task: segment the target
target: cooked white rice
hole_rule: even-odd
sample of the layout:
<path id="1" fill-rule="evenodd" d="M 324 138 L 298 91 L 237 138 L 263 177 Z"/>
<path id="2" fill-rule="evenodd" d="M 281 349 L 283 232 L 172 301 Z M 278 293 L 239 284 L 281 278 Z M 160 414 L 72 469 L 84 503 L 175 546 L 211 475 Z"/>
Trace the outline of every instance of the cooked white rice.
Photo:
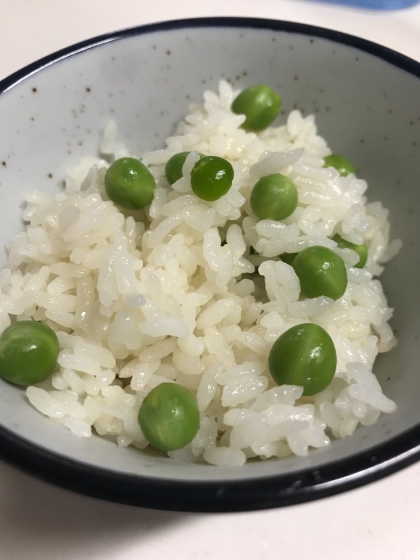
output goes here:
<path id="1" fill-rule="evenodd" d="M 104 173 L 114 158 L 131 155 L 118 138 L 114 122 L 106 127 L 101 148 L 104 159 L 86 158 L 67 174 L 65 191 L 54 197 L 37 190 L 28 195 L 23 217 L 29 226 L 10 244 L 8 268 L 0 272 L 0 333 L 14 320 L 34 319 L 50 325 L 58 334 L 61 348 L 57 371 L 48 382 L 27 388 L 27 398 L 40 412 L 79 436 L 90 437 L 93 432 L 111 439 L 121 446 L 148 447 L 137 420 L 140 404 L 151 389 L 168 380 L 184 385 L 195 395 L 201 415 L 201 428 L 191 444 L 168 455 L 181 461 L 205 461 L 217 465 L 243 465 L 248 457 L 266 458 L 308 454 L 308 449 L 329 446 L 332 439 L 350 436 L 359 425 L 373 424 L 381 414 L 393 412 L 397 405 L 384 395 L 372 369 L 377 353 L 390 350 L 396 342 L 388 322 L 392 314 L 378 279 L 384 263 L 398 251 L 400 242 L 389 243 L 388 213 L 379 202 L 368 203 L 365 197 L 367 182 L 352 175 L 343 178 L 333 169 L 323 169 L 323 158 L 331 152 L 324 139 L 318 136 L 314 118 L 292 110 L 282 126 L 269 129 L 258 135 L 240 129 L 245 117 L 233 114 L 229 108 L 237 93 L 223 80 L 218 93 L 204 92 L 204 105 L 195 105 L 165 149 L 143 154 L 142 161 L 149 166 L 158 184 L 154 200 L 148 211 L 122 212 L 105 196 Z M 276 386 L 268 372 L 267 359 L 272 344 L 287 328 L 305 321 L 323 325 L 335 343 L 338 360 L 336 375 L 327 389 L 311 398 L 302 398 L 301 386 Z M 338 253 L 347 265 L 349 282 L 345 295 L 336 301 L 326 297 L 301 299 L 299 281 L 292 267 L 278 259 L 283 252 L 296 253 L 311 245 L 325 245 Z M 298 188 L 299 204 L 294 213 L 281 223 L 270 220 L 257 221 L 250 210 L 249 197 L 257 178 L 278 171 L 293 179 Z M 236 175 L 230 192 L 213 203 L 196 198 L 190 187 L 190 171 L 199 157 L 197 151 L 230 159 Z M 170 188 L 163 172 L 168 158 L 181 151 L 192 151 L 183 168 L 183 177 Z M 354 243 L 366 243 L 370 254 L 364 269 L 351 267 L 359 261 L 353 250 L 340 250 L 331 238 L 336 232 Z M 251 245 L 260 254 L 250 254 Z"/>

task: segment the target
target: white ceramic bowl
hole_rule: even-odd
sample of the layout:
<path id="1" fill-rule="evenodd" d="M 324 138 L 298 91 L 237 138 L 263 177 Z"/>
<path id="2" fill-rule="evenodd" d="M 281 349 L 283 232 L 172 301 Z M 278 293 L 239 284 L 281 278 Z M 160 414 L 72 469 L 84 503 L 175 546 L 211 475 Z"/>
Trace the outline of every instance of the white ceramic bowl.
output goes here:
<path id="1" fill-rule="evenodd" d="M 186 111 L 190 100 L 200 99 L 204 88 L 215 87 L 222 76 L 241 88 L 257 83 L 267 83 L 282 94 L 286 113 L 295 105 L 307 113 L 316 113 L 320 131 L 337 153 L 345 153 L 370 184 L 369 197 L 391 209 L 392 234 L 403 239 L 403 250 L 391 263 L 383 277 L 386 292 L 396 313 L 392 323 L 400 342 L 396 349 L 378 359 L 375 370 L 387 394 L 398 403 L 398 412 L 381 418 L 374 426 L 358 429 L 352 437 L 332 443 L 331 447 L 302 458 L 250 463 L 237 469 L 194 464 L 188 465 L 130 449 L 122 449 L 98 436 L 82 440 L 40 415 L 27 403 L 23 391 L 0 381 L 0 455 L 18 466 L 55 483 L 90 495 L 137 505 L 170 509 L 215 511 L 257 509 L 305 501 L 354 487 L 386 475 L 416 460 L 420 454 L 419 370 L 420 264 L 420 218 L 420 155 L 420 64 L 372 43 L 328 30 L 287 22 L 231 18 L 172 21 L 138 28 L 96 38 L 51 55 L 0 82 L 0 239 L 2 246 L 21 229 L 21 205 L 24 193 L 35 187 L 57 192 L 66 168 L 84 156 L 97 153 L 101 131 L 110 117 L 116 120 L 126 144 L 136 153 L 160 146 Z"/>

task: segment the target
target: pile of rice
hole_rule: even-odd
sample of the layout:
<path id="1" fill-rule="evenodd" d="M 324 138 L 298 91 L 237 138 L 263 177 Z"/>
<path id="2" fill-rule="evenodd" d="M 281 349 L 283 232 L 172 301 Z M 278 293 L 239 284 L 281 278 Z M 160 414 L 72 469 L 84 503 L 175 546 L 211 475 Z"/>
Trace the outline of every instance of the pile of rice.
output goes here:
<path id="1" fill-rule="evenodd" d="M 189 446 L 167 454 L 181 461 L 204 461 L 217 465 L 241 465 L 253 457 L 269 458 L 308 454 L 308 449 L 329 446 L 332 439 L 350 436 L 359 425 L 373 424 L 382 413 L 392 413 L 397 405 L 384 395 L 372 369 L 377 353 L 390 350 L 396 342 L 388 322 L 392 314 L 378 279 L 384 263 L 398 251 L 400 242 L 389 243 L 388 213 L 379 202 L 366 203 L 366 182 L 352 175 L 342 178 L 334 168 L 323 169 L 323 158 L 331 152 L 324 139 L 318 136 L 314 118 L 292 110 L 282 126 L 272 127 L 257 135 L 240 129 L 245 117 L 233 114 L 229 108 L 238 92 L 222 81 L 218 93 L 204 92 L 204 105 L 195 105 L 165 149 L 143 154 L 142 160 L 155 176 L 157 187 L 153 203 L 147 211 L 123 212 L 108 199 L 104 189 L 104 173 L 114 158 L 132 155 L 118 139 L 115 123 L 107 125 L 101 147 L 104 159 L 86 158 L 67 174 L 65 191 L 54 197 L 37 190 L 28 195 L 23 217 L 29 226 L 9 246 L 9 266 L 0 272 L 0 333 L 13 321 L 32 318 L 50 325 L 57 333 L 61 347 L 57 371 L 48 382 L 27 388 L 28 401 L 43 414 L 82 437 L 90 437 L 93 431 L 124 447 L 132 445 L 142 450 L 149 445 L 137 422 L 139 407 L 150 390 L 163 382 L 176 382 L 192 390 L 201 413 L 201 428 Z M 313 397 L 302 397 L 301 386 L 276 386 L 268 372 L 268 355 L 273 342 L 291 326 L 311 321 L 325 327 L 335 343 L 338 361 L 336 375 L 328 388 Z M 302 299 L 299 281 L 292 267 L 280 260 L 280 253 L 296 253 L 311 245 L 323 245 L 338 253 L 346 264 L 349 282 L 345 294 L 337 301 L 324 297 Z M 249 206 L 250 192 L 259 177 L 279 171 L 293 180 L 299 192 L 299 205 L 293 214 L 283 222 L 256 219 Z M 213 203 L 196 198 L 191 189 L 190 172 L 199 157 L 197 152 L 221 156 L 231 161 L 236 175 L 230 192 Z M 170 187 L 163 171 L 169 158 L 180 151 L 192 151 L 185 162 L 182 178 Z M 351 249 L 340 250 L 331 238 L 336 232 L 352 243 L 367 243 L 369 254 L 367 265 L 362 269 L 353 268 L 359 257 Z"/>

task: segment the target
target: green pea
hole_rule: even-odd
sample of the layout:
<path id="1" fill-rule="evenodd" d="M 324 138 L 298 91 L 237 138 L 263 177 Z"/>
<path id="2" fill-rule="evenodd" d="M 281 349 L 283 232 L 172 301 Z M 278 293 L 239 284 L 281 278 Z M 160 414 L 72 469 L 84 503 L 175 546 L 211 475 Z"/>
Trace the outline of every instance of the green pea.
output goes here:
<path id="1" fill-rule="evenodd" d="M 297 253 L 284 253 L 280 255 L 282 261 L 290 265 L 292 265 L 292 264 L 294 260 L 297 255 Z"/>
<path id="2" fill-rule="evenodd" d="M 321 246 L 313 246 L 305 249 L 299 253 L 293 261 L 292 265 L 300 281 L 301 289 L 303 293 L 306 297 L 313 298 L 321 296 L 326 296 L 336 300 L 344 294 L 347 286 L 347 272 L 343 260 L 335 252 L 328 248 Z"/>
<path id="3" fill-rule="evenodd" d="M 191 152 L 187 151 L 176 154 L 169 159 L 165 167 L 165 171 L 166 177 L 168 181 L 171 185 L 182 177 L 182 169 L 184 164 L 187 157 Z M 205 156 L 199 152 L 200 159 Z"/>
<path id="4" fill-rule="evenodd" d="M 0 376 L 12 383 L 20 385 L 31 385 L 44 381 L 52 374 L 56 366 L 59 350 L 59 342 L 57 336 L 53 330 L 45 324 L 28 320 L 30 321 L 19 321 L 12 324 L 4 330 L 0 337 Z"/>
<path id="5" fill-rule="evenodd" d="M 333 379 L 337 364 L 337 357 L 334 344 L 329 334 L 319 325 L 311 323 L 305 323 L 290 328 L 277 339 L 271 349 L 269 356 L 269 371 L 277 384 L 297 385 L 303 387 L 303 395 L 307 396 L 315 394 L 325 389 Z"/>
<path id="6" fill-rule="evenodd" d="M 354 244 L 342 238 L 340 235 L 336 234 L 332 239 L 337 243 L 338 247 L 342 249 L 347 249 L 345 248 L 351 249 L 356 252 L 359 256 L 359 262 L 353 266 L 356 268 L 360 268 L 360 269 L 364 267 L 367 261 L 368 253 L 367 246 L 364 244 Z"/>
<path id="7" fill-rule="evenodd" d="M 138 210 L 148 205 L 153 201 L 156 184 L 153 176 L 146 166 L 137 159 L 126 157 L 128 158 L 121 158 L 112 163 L 108 169 L 105 176 L 105 188 L 108 196 L 112 202 L 121 207 L 132 210 Z"/>
<path id="8" fill-rule="evenodd" d="M 298 200 L 298 194 L 297 189 L 292 180 L 279 173 L 275 173 L 261 178 L 255 185 L 251 193 L 250 202 L 253 211 L 259 219 L 270 219 L 278 221 L 285 219 L 293 213 L 297 206 Z"/>
<path id="9" fill-rule="evenodd" d="M 338 170 L 341 176 L 346 176 L 350 174 L 350 173 L 354 174 L 357 172 L 353 166 L 347 159 L 342 156 L 336 154 L 332 154 L 325 157 L 324 160 L 324 168 L 332 167 Z"/>
<path id="10" fill-rule="evenodd" d="M 151 445 L 161 450 L 167 451 L 180 449 L 192 441 L 199 429 L 200 425 L 199 410 L 195 399 L 185 387 L 174 383 L 162 383 L 153 389 L 144 400 L 140 408 L 138 419 L 141 429 Z"/>
<path id="11" fill-rule="evenodd" d="M 256 132 L 263 130 L 273 123 L 280 111 L 281 103 L 281 97 L 277 94 L 267 85 L 256 85 L 242 91 L 233 102 L 231 108 L 235 114 L 244 114 L 246 119 L 242 126 L 245 130 Z"/>
<path id="12" fill-rule="evenodd" d="M 229 161 L 217 156 L 205 156 L 196 163 L 191 172 L 191 186 L 194 193 L 200 198 L 207 201 L 214 201 L 220 198 L 227 193 L 232 185 L 234 174 L 233 168 Z"/>

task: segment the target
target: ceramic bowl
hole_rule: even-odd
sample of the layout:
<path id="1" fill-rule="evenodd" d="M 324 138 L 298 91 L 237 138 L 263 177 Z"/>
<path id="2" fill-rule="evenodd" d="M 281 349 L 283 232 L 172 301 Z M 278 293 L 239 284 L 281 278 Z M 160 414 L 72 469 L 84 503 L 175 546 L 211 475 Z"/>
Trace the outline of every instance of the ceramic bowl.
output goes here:
<path id="1" fill-rule="evenodd" d="M 358 428 L 353 436 L 333 443 L 328 449 L 310 453 L 308 457 L 252 462 L 239 468 L 224 468 L 201 464 L 185 464 L 117 445 L 98 437 L 80 439 L 42 416 L 26 402 L 24 391 L 0 381 L 0 455 L 17 466 L 61 486 L 96 497 L 141 506 L 179 510 L 212 511 L 251 510 L 307 501 L 361 485 L 402 468 L 420 457 L 420 413 L 418 403 L 420 391 L 420 300 L 419 294 L 420 254 L 417 243 L 420 238 L 420 157 L 420 64 L 373 43 L 333 31 L 289 22 L 233 18 L 212 18 L 161 23 L 122 31 L 89 40 L 42 59 L 0 82 L 0 241 L 2 246 L 22 228 L 21 209 L 24 194 L 34 187 L 58 192 L 66 168 L 85 155 L 96 154 L 102 129 L 110 118 L 117 120 L 123 139 L 134 154 L 160 147 L 187 110 L 191 100 L 200 100 L 204 89 L 216 87 L 221 76 L 240 88 L 264 82 L 281 92 L 286 113 L 294 107 L 316 114 L 319 130 L 336 152 L 346 154 L 369 184 L 369 200 L 381 200 L 389 210 L 393 236 L 403 239 L 403 249 L 383 274 L 384 287 L 395 313 L 392 325 L 400 342 L 395 349 L 377 360 L 375 371 L 387 395 L 398 403 L 398 412 L 382 416 L 374 426 Z M 2 254 L 0 265 L 4 266 L 7 256 Z"/>

